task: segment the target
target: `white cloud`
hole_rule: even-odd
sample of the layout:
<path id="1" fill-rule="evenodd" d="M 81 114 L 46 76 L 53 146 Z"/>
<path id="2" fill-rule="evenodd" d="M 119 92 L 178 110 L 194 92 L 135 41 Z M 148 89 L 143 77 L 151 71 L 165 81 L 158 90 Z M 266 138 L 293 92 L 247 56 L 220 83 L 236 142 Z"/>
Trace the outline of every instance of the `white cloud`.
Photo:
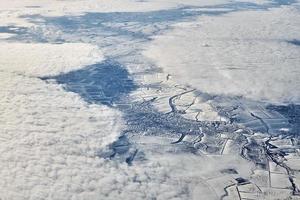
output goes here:
<path id="1" fill-rule="evenodd" d="M 27 43 L 14 43 L 0 42 L 0 70 L 5 70 L 5 71 L 22 73 L 27 75 L 34 76 L 39 76 L 56 75 L 62 73 L 64 73 L 81 68 L 87 65 L 93 64 L 99 62 L 101 62 L 104 58 L 99 48 L 93 45 L 80 43 L 49 44 L 33 43 L 35 44 Z"/>
<path id="2" fill-rule="evenodd" d="M 55 84 L 47 84 L 41 80 L 11 73 L 0 72 L 1 85 L 0 114 L 1 121 L 0 142 L 1 161 L 0 168 L 1 186 L 0 197 L 3 199 L 45 199 L 47 195 L 47 199 L 71 199 L 71 195 L 78 195 L 82 190 L 88 192 L 94 190 L 93 185 L 98 184 L 93 181 L 97 174 L 94 169 L 102 166 L 104 161 L 96 157 L 97 152 L 109 144 L 116 140 L 121 132 L 123 124 L 121 114 L 115 110 L 105 106 L 95 105 L 88 105 L 75 94 L 66 92 L 59 86 Z"/>
<path id="3" fill-rule="evenodd" d="M 171 31 L 164 35 L 156 37 L 151 46 L 145 51 L 145 55 L 153 59 L 159 66 L 164 68 L 165 72 L 174 75 L 174 80 L 191 85 L 196 88 L 203 91 L 217 94 L 240 95 L 257 100 L 264 100 L 274 102 L 300 102 L 300 96 L 299 89 L 300 85 L 299 79 L 300 73 L 298 65 L 300 61 L 299 55 L 300 53 L 300 47 L 289 43 L 285 41 L 300 38 L 300 14 L 298 10 L 291 7 L 281 7 L 283 8 L 273 9 L 266 11 L 256 11 L 238 12 L 217 17 L 200 17 L 197 22 L 183 23 L 174 26 L 175 30 Z"/>

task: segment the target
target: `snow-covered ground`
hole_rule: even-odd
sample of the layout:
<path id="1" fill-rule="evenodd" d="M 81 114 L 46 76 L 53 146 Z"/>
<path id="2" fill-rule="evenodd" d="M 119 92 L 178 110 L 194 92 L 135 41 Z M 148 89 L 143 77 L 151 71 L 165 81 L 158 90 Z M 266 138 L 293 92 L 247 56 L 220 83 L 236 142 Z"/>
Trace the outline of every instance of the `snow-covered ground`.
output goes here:
<path id="1" fill-rule="evenodd" d="M 241 1 L 221 0 L 78 0 L 74 1 L 48 0 L 0 0 L 0 200 L 31 199 L 29 200 L 122 199 L 176 200 L 189 199 L 300 199 L 299 147 L 300 113 L 300 70 L 300 1 L 262 0 L 245 0 Z"/>

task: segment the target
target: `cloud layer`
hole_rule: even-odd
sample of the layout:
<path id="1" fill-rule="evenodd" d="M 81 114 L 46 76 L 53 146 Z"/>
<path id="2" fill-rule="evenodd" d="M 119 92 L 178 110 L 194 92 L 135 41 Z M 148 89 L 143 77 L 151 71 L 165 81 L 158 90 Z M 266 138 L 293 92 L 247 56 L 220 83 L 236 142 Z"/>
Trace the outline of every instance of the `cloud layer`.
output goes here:
<path id="1" fill-rule="evenodd" d="M 177 24 L 172 31 L 164 35 L 156 37 L 150 48 L 145 51 L 145 55 L 153 59 L 157 64 L 165 69 L 166 73 L 173 75 L 175 79 L 184 84 L 188 84 L 202 91 L 214 94 L 236 95 L 240 95 L 257 100 L 263 100 L 276 103 L 289 102 L 300 103 L 300 94 L 298 89 L 300 86 L 299 78 L 300 74 L 299 67 L 300 57 L 299 59 L 300 47 L 287 41 L 300 37 L 300 23 L 298 10 L 291 7 L 284 7 L 286 8 L 273 9 L 266 11 L 256 11 L 238 12 L 218 17 L 202 17 L 196 22 L 185 23 Z"/>

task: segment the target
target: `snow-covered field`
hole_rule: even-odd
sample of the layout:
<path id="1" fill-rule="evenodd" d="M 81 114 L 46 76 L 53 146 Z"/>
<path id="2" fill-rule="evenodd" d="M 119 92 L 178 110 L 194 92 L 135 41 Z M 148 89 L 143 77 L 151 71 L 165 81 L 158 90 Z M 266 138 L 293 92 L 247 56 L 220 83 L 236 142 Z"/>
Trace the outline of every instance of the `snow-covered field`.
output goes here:
<path id="1" fill-rule="evenodd" d="M 300 1 L 294 0 L 148 0 L 69 0 L 0 0 L 0 200 L 50 200 L 137 199 L 162 200 L 267 199 L 300 199 L 299 133 L 300 123 Z"/>

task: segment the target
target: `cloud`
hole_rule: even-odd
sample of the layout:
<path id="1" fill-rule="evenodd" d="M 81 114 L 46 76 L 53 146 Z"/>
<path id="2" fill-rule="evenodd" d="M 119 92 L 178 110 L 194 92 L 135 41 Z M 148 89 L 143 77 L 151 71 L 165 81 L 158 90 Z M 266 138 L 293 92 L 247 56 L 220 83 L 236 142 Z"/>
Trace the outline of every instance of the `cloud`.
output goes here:
<path id="1" fill-rule="evenodd" d="M 202 91 L 213 94 L 240 95 L 256 100 L 260 100 L 278 103 L 287 102 L 300 103 L 300 94 L 298 89 L 300 85 L 299 79 L 300 73 L 298 65 L 300 61 L 299 58 L 300 48 L 286 41 L 300 38 L 300 20 L 294 20 L 299 18 L 299 12 L 291 7 L 271 9 L 267 11 L 255 11 L 237 12 L 218 17 L 214 17 L 208 16 L 199 18 L 197 22 L 188 22 L 175 25 L 173 30 L 161 36 L 157 36 L 152 44 L 145 52 L 144 54 L 155 61 L 160 67 L 164 68 L 165 72 L 173 75 L 175 80 L 181 83 L 190 85 Z"/>
<path id="2" fill-rule="evenodd" d="M 246 178 L 250 177 L 253 165 L 235 154 L 225 155 L 203 155 L 198 152 L 194 154 L 179 152 L 168 140 L 157 137 L 151 138 L 141 135 L 136 136 L 143 142 L 148 143 L 146 148 L 139 147 L 139 152 L 144 150 L 146 160 L 132 162 L 132 166 L 113 160 L 109 160 L 99 157 L 99 153 L 120 136 L 125 126 L 122 113 L 112 107 L 99 104 L 88 103 L 78 95 L 76 84 L 80 84 L 83 78 L 75 72 L 82 74 L 86 68 L 112 67 L 103 63 L 104 57 L 98 46 L 80 43 L 51 44 L 41 43 L 31 44 L 0 42 L 0 48 L 0 165 L 0 198 L 5 199 L 21 200 L 55 199 L 59 200 L 92 199 L 162 199 L 217 199 L 224 194 L 224 186 L 233 183 L 235 176 L 221 173 L 221 171 L 231 170 Z M 296 36 L 296 28 L 290 18 L 297 16 L 293 10 L 273 12 L 269 15 L 262 12 L 250 12 L 246 15 L 240 13 L 217 18 L 203 17 L 204 22 L 178 24 L 175 31 L 160 37 L 149 51 L 166 71 L 170 70 L 180 82 L 187 83 L 187 76 L 190 84 L 204 90 L 211 89 L 206 85 L 198 84 L 197 80 L 202 75 L 195 66 L 207 64 L 203 69 L 210 78 L 222 81 L 232 74 L 222 72 L 218 69 L 206 67 L 213 61 L 214 67 L 220 67 L 228 59 L 236 59 L 232 54 L 235 47 L 242 53 L 249 52 L 253 46 L 254 53 L 258 49 L 271 56 L 278 50 L 286 56 L 294 56 L 294 51 L 289 48 L 299 48 L 294 45 L 270 41 L 272 53 L 264 49 L 266 43 L 258 41 L 255 45 L 245 39 L 243 34 L 250 34 L 253 26 L 258 27 L 257 35 L 261 30 L 263 36 L 267 36 L 272 29 L 267 23 L 273 23 L 273 13 L 283 15 L 282 21 L 276 21 L 275 26 L 280 26 L 292 28 L 292 35 L 283 34 L 284 30 L 273 37 L 289 40 Z M 37 2 L 28 0 L 20 1 L 0 2 L 0 9 L 20 9 L 16 11 L 4 11 L 5 20 L 0 20 L 5 26 L 14 22 L 18 25 L 29 26 L 33 25 L 17 17 L 23 14 L 60 15 L 73 15 L 88 11 L 98 12 L 123 11 L 127 12 L 164 9 L 179 6 L 182 1 L 101 1 L 59 1 L 55 2 L 45 0 Z M 74 78 L 69 92 L 55 82 L 42 80 L 37 77 L 57 76 L 63 79 L 67 76 L 60 74 L 69 74 Z M 184 2 L 190 5 L 203 5 L 221 3 L 225 1 L 191 1 Z M 241 21 L 241 17 L 249 23 L 258 18 L 266 23 L 260 28 L 260 23 L 250 26 Z M 232 36 L 237 37 L 241 44 L 231 40 L 220 40 L 218 36 Z M 285 64 L 279 56 L 279 63 L 289 68 L 290 58 Z M 232 94 L 240 94 L 238 88 L 232 86 Z M 238 64 L 245 68 L 243 60 L 233 60 Z M 218 90 L 213 92 L 224 92 L 223 88 L 214 87 Z M 241 74 L 237 74 L 239 82 L 244 78 Z M 99 87 L 96 79 L 94 83 L 85 83 Z M 85 75 L 91 77 L 93 70 Z M 225 26 L 215 28 L 219 23 Z M 116 67 L 116 72 L 123 71 Z M 187 70 L 187 75 L 181 69 Z M 166 152 L 175 149 L 172 153 Z"/>
<path id="3" fill-rule="evenodd" d="M 56 75 L 69 72 L 73 70 L 79 69 L 88 65 L 100 62 L 104 59 L 104 57 L 100 49 L 96 46 L 88 44 L 78 43 L 51 44 L 45 43 L 16 43 L 0 42 L 0 69 L 11 72 L 21 73 L 28 76 L 43 76 Z"/>
<path id="4" fill-rule="evenodd" d="M 22 44 L 10 44 L 18 54 L 23 53 L 24 66 L 20 59 L 11 60 L 3 56 L 0 74 L 0 117 L 1 121 L 0 148 L 1 155 L 0 160 L 0 197 L 4 199 L 29 199 L 33 200 L 44 199 L 62 200 L 71 199 L 144 199 L 190 199 L 198 197 L 203 192 L 202 197 L 213 199 L 220 195 L 212 189 L 216 184 L 207 182 L 208 177 L 221 177 L 224 184 L 233 179 L 220 173 L 220 168 L 234 167 L 243 175 L 249 175 L 251 166 L 247 161 L 230 156 L 226 158 L 212 158 L 184 153 L 175 155 L 165 152 L 164 148 L 157 152 L 156 146 L 149 145 L 146 153 L 147 160 L 134 162 L 132 166 L 117 161 L 104 159 L 98 156 L 100 152 L 117 139 L 124 129 L 124 123 L 120 112 L 104 105 L 88 104 L 77 94 L 65 91 L 62 86 L 50 81 L 48 83 L 35 76 L 57 74 L 78 68 L 81 61 L 92 62 L 94 57 L 71 56 L 66 49 L 60 50 L 60 45 L 36 44 L 31 46 Z M 156 141 L 164 145 L 171 145 L 168 141 Z M 49 55 L 47 59 L 42 50 L 47 50 Z M 59 58 L 60 53 L 65 53 L 63 60 Z M 12 59 L 12 53 L 7 54 Z M 78 51 L 75 55 L 82 55 Z M 221 167 L 211 167 L 216 165 Z M 201 186 L 200 190 L 196 186 Z"/>

